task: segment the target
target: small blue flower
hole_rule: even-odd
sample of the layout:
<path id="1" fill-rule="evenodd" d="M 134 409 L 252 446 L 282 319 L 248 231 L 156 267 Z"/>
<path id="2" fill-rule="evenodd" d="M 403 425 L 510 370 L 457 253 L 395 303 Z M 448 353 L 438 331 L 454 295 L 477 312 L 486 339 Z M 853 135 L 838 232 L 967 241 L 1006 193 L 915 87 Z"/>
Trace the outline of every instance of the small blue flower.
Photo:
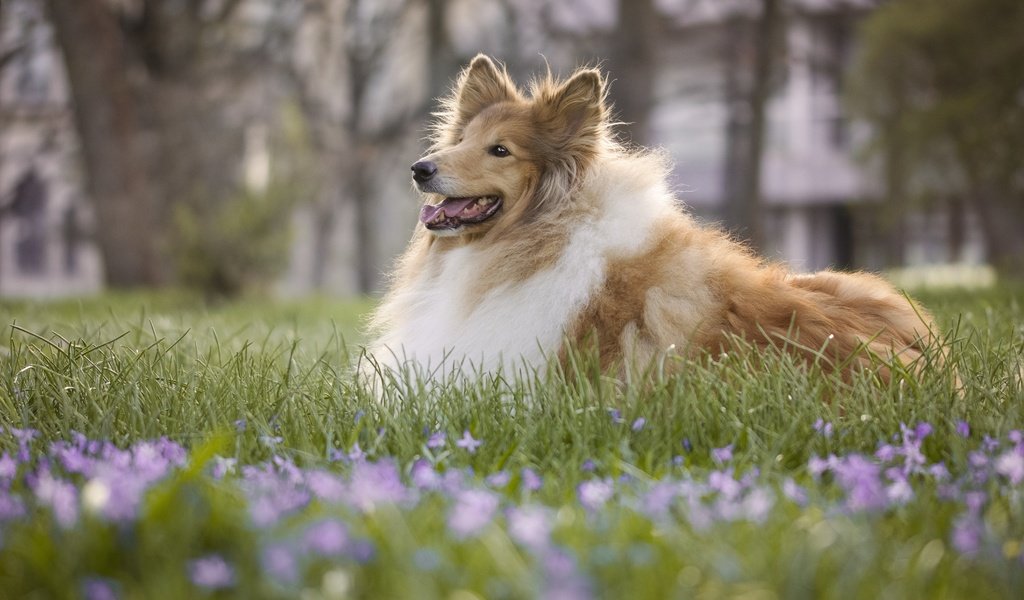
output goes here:
<path id="1" fill-rule="evenodd" d="M 82 595 L 85 600 L 117 600 L 120 596 L 117 590 L 116 582 L 100 577 L 89 577 L 82 580 Z"/>
<path id="2" fill-rule="evenodd" d="M 210 590 L 223 589 L 234 585 L 235 575 L 234 570 L 223 557 L 213 554 L 191 561 L 188 566 L 189 578 L 195 586 Z"/>
<path id="3" fill-rule="evenodd" d="M 468 429 L 465 430 L 461 439 L 459 439 L 455 445 L 466 450 L 471 454 L 475 453 L 477 449 L 481 446 L 483 442 L 474 438 Z"/>
<path id="4" fill-rule="evenodd" d="M 719 448 L 712 449 L 711 454 L 714 461 L 719 464 L 723 464 L 732 460 L 733 456 L 733 445 L 729 443 L 729 445 Z"/>
<path id="5" fill-rule="evenodd" d="M 446 434 L 439 431 L 431 434 L 426 444 L 428 448 L 434 449 L 445 446 L 446 441 Z"/>
<path id="6" fill-rule="evenodd" d="M 523 488 L 530 491 L 538 491 L 542 485 L 542 478 L 533 470 L 529 468 L 524 468 L 521 473 L 522 483 Z"/>

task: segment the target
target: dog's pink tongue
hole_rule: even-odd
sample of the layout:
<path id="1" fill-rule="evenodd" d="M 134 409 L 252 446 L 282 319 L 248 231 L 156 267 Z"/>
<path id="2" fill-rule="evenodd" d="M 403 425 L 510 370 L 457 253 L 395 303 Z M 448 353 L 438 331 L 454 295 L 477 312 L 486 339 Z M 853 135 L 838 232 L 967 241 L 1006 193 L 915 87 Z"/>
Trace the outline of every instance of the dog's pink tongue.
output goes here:
<path id="1" fill-rule="evenodd" d="M 454 217 L 458 215 L 477 199 L 475 198 L 448 198 L 436 206 L 427 204 L 421 208 L 420 219 L 422 223 L 429 223 L 435 219 L 439 212 L 443 211 L 446 218 Z"/>

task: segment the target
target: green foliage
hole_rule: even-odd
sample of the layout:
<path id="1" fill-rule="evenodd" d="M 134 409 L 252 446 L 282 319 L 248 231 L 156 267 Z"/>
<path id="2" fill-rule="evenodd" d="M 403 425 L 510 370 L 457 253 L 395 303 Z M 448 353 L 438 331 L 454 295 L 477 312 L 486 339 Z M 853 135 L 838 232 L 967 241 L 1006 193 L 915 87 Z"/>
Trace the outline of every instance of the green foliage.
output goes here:
<path id="1" fill-rule="evenodd" d="M 286 266 L 292 237 L 290 223 L 297 191 L 292 186 L 273 184 L 264 192 L 242 191 L 228 199 L 206 205 L 199 203 L 180 203 L 175 206 L 176 241 L 174 251 L 176 256 L 180 283 L 218 297 L 232 297 L 248 289 L 266 285 Z"/>
<path id="2" fill-rule="evenodd" d="M 248 291 L 261 291 L 287 266 L 292 242 L 291 221 L 295 209 L 312 198 L 314 191 L 310 184 L 313 166 L 318 161 L 311 151 L 308 127 L 297 107 L 285 103 L 278 112 L 276 122 L 269 135 L 274 158 L 268 186 L 260 191 L 241 186 L 225 196 L 197 191 L 194 196 L 175 203 L 172 253 L 175 259 L 179 284 L 202 292 L 209 297 L 232 298 Z"/>
<path id="3" fill-rule="evenodd" d="M 885 163 L 886 185 L 895 202 L 905 203 L 908 197 L 944 200 L 955 197 L 965 198 L 979 216 L 995 265 L 1006 270 L 1020 269 L 1024 264 L 1014 254 L 1022 249 L 1016 242 L 1024 228 L 1024 165 L 1019 158 L 1024 147 L 1024 69 L 1020 66 L 1024 50 L 1024 4 L 1016 0 L 898 0 L 885 3 L 868 17 L 861 31 L 862 48 L 852 76 L 850 102 L 855 113 L 872 124 L 870 149 L 880 153 Z"/>
<path id="4" fill-rule="evenodd" d="M 517 474 L 500 493 L 503 509 L 531 502 L 551 507 L 555 537 L 589 579 L 594 596 L 613 598 L 717 597 L 856 598 L 905 597 L 1014 597 L 1023 583 L 1024 506 L 1015 492 L 989 505 L 984 516 L 993 538 L 1006 541 L 996 554 L 969 559 L 952 550 L 949 538 L 956 509 L 929 487 L 903 508 L 854 516 L 827 510 L 836 490 L 816 485 L 806 469 L 809 457 L 873 452 L 905 423 L 930 422 L 936 429 L 922 449 L 931 461 L 943 461 L 955 478 L 968 471 L 968 454 L 984 435 L 1001 436 L 1024 426 L 1024 311 L 1016 288 L 983 292 L 938 294 L 924 298 L 951 337 L 953 363 L 965 385 L 960 394 L 949 391 L 950 371 L 928 363 L 921 378 L 899 378 L 887 387 L 864 377 L 845 385 L 776 354 L 737 353 L 724 360 L 688 364 L 681 374 L 633 384 L 591 376 L 591 358 L 580 356 L 578 374 L 554 373 L 545 379 L 488 377 L 442 385 L 415 382 L 377 397 L 354 378 L 350 365 L 358 359 L 358 316 L 368 305 L 313 302 L 286 305 L 236 304 L 197 309 L 191 297 L 110 297 L 52 305 L 0 304 L 2 323 L 17 323 L 0 342 L 0 427 L 38 428 L 37 448 L 78 433 L 124 446 L 165 435 L 190 447 L 190 463 L 150 492 L 138 521 L 117 525 L 86 515 L 74 529 L 59 528 L 49 513 L 38 509 L 7 529 L 0 543 L 0 588 L 14 597 L 78 597 L 83 575 L 116 579 L 125 598 L 180 598 L 201 594 L 188 581 L 184 564 L 210 552 L 225 556 L 238 572 L 235 587 L 207 595 L 240 598 L 313 597 L 534 598 L 548 564 L 512 541 L 503 511 L 480 535 L 460 540 L 447 531 L 448 504 L 433 496 L 408 509 L 390 506 L 357 515 L 319 503 L 265 531 L 250 524 L 236 487 L 205 475 L 213 453 L 251 466 L 279 454 L 306 468 L 345 469 L 330 459 L 331 451 L 359 445 L 371 459 L 393 459 L 406 475 L 413 461 L 426 459 L 451 472 L 471 467 L 477 477 L 532 468 L 545 480 L 541 490 L 528 492 Z M 576 502 L 578 484 L 600 476 L 644 485 L 687 473 L 702 477 L 718 468 L 709 450 L 734 444 L 733 468 L 777 485 L 789 477 L 808 487 L 807 506 L 779 502 L 762 523 L 739 521 L 697 528 L 678 518 L 652 522 L 617 495 L 601 512 L 589 513 Z M 297 587 L 281 587 L 267 579 L 259 552 L 268 539 L 298 539 L 309 523 L 330 515 L 345 519 L 351 537 L 373 541 L 376 556 L 367 563 L 327 559 L 305 563 Z M 437 451 L 425 446 L 425 432 L 442 431 L 453 441 L 468 429 L 484 443 L 474 455 L 450 445 Z M 818 418 L 836 425 L 836 435 L 823 436 L 813 427 Z M 954 433 L 959 419 L 972 423 L 970 441 Z M 17 451 L 9 438 L 0 437 L 0 453 Z M 283 438 L 275 449 L 266 444 L 268 435 Z M 609 409 L 620 410 L 622 423 L 609 418 Z M 629 426 L 640 416 L 647 420 L 640 430 Z"/>

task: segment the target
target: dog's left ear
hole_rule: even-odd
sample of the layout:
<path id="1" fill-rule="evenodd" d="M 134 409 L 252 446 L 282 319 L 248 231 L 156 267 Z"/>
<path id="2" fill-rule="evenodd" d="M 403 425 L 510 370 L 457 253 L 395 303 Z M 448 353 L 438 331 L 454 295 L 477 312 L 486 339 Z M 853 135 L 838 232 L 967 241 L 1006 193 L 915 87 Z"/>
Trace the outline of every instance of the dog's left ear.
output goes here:
<path id="1" fill-rule="evenodd" d="M 585 69 L 577 72 L 571 78 L 552 90 L 548 89 L 540 92 L 537 104 L 541 119 L 550 129 L 550 134 L 564 146 L 573 146 L 580 150 L 592 148 L 604 133 L 607 126 L 608 110 L 606 103 L 606 86 L 604 78 L 599 71 L 592 69 Z"/>
<path id="2" fill-rule="evenodd" d="M 487 107 L 498 102 L 512 101 L 518 98 L 518 93 L 513 83 L 503 68 L 499 68 L 490 58 L 483 54 L 478 54 L 464 71 L 456 87 L 455 102 L 460 118 L 464 120 L 470 119 Z"/>

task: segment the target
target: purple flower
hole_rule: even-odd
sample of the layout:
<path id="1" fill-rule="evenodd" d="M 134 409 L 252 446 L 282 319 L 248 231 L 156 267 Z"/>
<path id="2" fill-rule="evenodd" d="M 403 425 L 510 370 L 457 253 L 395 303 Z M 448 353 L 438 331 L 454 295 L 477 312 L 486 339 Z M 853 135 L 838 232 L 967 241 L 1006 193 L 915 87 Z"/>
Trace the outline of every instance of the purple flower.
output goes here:
<path id="1" fill-rule="evenodd" d="M 261 467 L 248 466 L 242 467 L 242 480 L 240 484 L 247 496 L 250 516 L 257 526 L 264 527 L 274 524 L 282 517 L 303 507 L 310 501 L 310 495 L 308 491 L 299 487 L 301 481 L 296 481 L 273 470 L 268 464 Z"/>
<path id="2" fill-rule="evenodd" d="M 0 488 L 0 522 L 20 518 L 24 516 L 26 512 L 24 503 L 20 497 L 12 494 L 6 490 Z"/>
<path id="3" fill-rule="evenodd" d="M 692 452 L 693 447 L 691 442 L 688 438 L 684 438 L 681 443 L 684 450 L 686 453 Z"/>
<path id="4" fill-rule="evenodd" d="M 350 502 L 356 507 L 364 511 L 371 511 L 379 504 L 393 504 L 405 501 L 408 496 L 408 491 L 401 481 L 396 465 L 391 460 L 382 460 L 375 463 L 363 462 L 355 463 L 349 484 L 349 490 Z"/>
<path id="5" fill-rule="evenodd" d="M 768 518 L 775 501 L 774 496 L 766 488 L 760 487 L 754 487 L 746 496 L 742 501 L 741 512 L 745 519 L 757 523 L 762 523 Z"/>
<path id="6" fill-rule="evenodd" d="M 88 456 L 82 447 L 61 441 L 57 441 L 50 444 L 50 455 L 56 459 L 67 473 L 75 473 L 87 476 L 91 475 L 97 461 L 92 457 Z"/>
<path id="7" fill-rule="evenodd" d="M 818 433 L 827 438 L 831 437 L 833 433 L 833 424 L 830 422 L 825 422 L 822 418 L 818 418 L 813 425 L 814 431 Z"/>
<path id="8" fill-rule="evenodd" d="M 367 540 L 357 539 L 352 542 L 351 546 L 350 555 L 357 563 L 364 564 L 372 560 L 376 553 L 376 548 L 373 543 Z"/>
<path id="9" fill-rule="evenodd" d="M 792 502 L 800 506 L 806 505 L 808 498 L 806 490 L 800 486 L 791 478 L 786 478 L 783 482 L 782 489 L 783 495 Z"/>
<path id="10" fill-rule="evenodd" d="M 242 419 L 238 419 L 233 422 L 233 425 L 236 432 L 239 433 L 246 431 L 247 427 L 247 420 L 243 418 Z"/>
<path id="11" fill-rule="evenodd" d="M 720 465 L 731 461 L 733 457 L 733 444 L 729 444 L 729 445 L 719 448 L 712 449 L 711 454 L 714 461 Z"/>
<path id="12" fill-rule="evenodd" d="M 896 458 L 899 452 L 896 447 L 889 444 L 884 444 L 877 449 L 874 456 L 880 461 L 885 462 L 891 462 Z"/>
<path id="13" fill-rule="evenodd" d="M 633 422 L 631 427 L 632 431 L 637 432 L 641 431 L 644 427 L 646 423 L 646 418 L 640 417 Z"/>
<path id="14" fill-rule="evenodd" d="M 6 480 L 8 481 L 13 480 L 17 473 L 17 462 L 5 451 L 0 457 L 0 480 Z"/>
<path id="15" fill-rule="evenodd" d="M 895 504 L 900 505 L 910 502 L 914 497 L 914 493 L 907 479 L 903 478 L 895 481 L 886 488 L 886 496 L 889 501 Z"/>
<path id="16" fill-rule="evenodd" d="M 542 478 L 533 470 L 529 468 L 524 468 L 521 472 L 522 485 L 526 490 L 533 491 L 539 490 L 542 485 Z"/>
<path id="17" fill-rule="evenodd" d="M 431 434 L 426 444 L 428 448 L 434 449 L 439 448 L 444 446 L 446 442 L 446 434 L 439 431 Z"/>
<path id="18" fill-rule="evenodd" d="M 972 514 L 979 515 L 987 500 L 987 494 L 982 491 L 972 491 L 966 493 L 964 496 L 964 503 L 968 510 Z"/>
<path id="19" fill-rule="evenodd" d="M 1007 436 L 1010 441 L 1015 444 L 1018 445 L 1024 444 L 1024 433 L 1020 430 L 1014 429 L 1009 432 Z"/>
<path id="20" fill-rule="evenodd" d="M 642 507 L 645 513 L 653 518 L 660 518 L 665 516 L 676 497 L 677 493 L 677 486 L 671 483 L 662 482 L 657 484 L 651 488 L 642 500 Z"/>
<path id="21" fill-rule="evenodd" d="M 269 448 L 273 448 L 284 441 L 284 438 L 280 436 L 275 436 L 263 435 L 258 437 L 259 442 Z"/>
<path id="22" fill-rule="evenodd" d="M 596 510 L 602 508 L 613 495 L 614 489 L 610 479 L 606 478 L 585 481 L 578 486 L 577 493 L 580 502 L 587 510 Z"/>
<path id="23" fill-rule="evenodd" d="M 280 475 L 284 477 L 287 481 L 293 484 L 298 484 L 302 482 L 304 478 L 302 471 L 295 464 L 291 458 L 275 455 L 272 458 L 272 463 Z"/>
<path id="24" fill-rule="evenodd" d="M 709 474 L 708 485 L 710 489 L 720 494 L 724 497 L 730 499 L 737 497 L 742 490 L 742 485 L 734 478 L 732 468 L 724 471 L 713 471 Z"/>
<path id="25" fill-rule="evenodd" d="M 299 574 L 297 561 L 292 551 L 288 547 L 283 544 L 278 543 L 276 544 L 271 544 L 264 548 L 261 558 L 261 563 L 265 572 L 280 583 L 294 583 L 298 578 Z"/>
<path id="26" fill-rule="evenodd" d="M 439 487 L 441 482 L 441 477 L 430 463 L 424 459 L 419 459 L 412 465 L 410 473 L 410 477 L 414 485 L 420 489 L 435 489 Z"/>
<path id="27" fill-rule="evenodd" d="M 625 421 L 622 417 L 620 409 L 612 409 L 608 409 L 609 416 L 614 423 L 621 424 L 625 422 Z"/>
<path id="28" fill-rule="evenodd" d="M 456 496 L 456 501 L 450 512 L 448 519 L 448 526 L 457 537 L 468 537 L 477 533 L 490 523 L 499 505 L 499 499 L 497 495 L 487 490 L 473 489 L 460 492 Z"/>
<path id="29" fill-rule="evenodd" d="M 945 481 L 949 479 L 950 473 L 944 463 L 940 462 L 932 465 L 928 468 L 928 473 L 937 481 Z"/>
<path id="30" fill-rule="evenodd" d="M 461 439 L 459 439 L 455 445 L 466 450 L 471 454 L 475 453 L 479 446 L 481 446 L 483 442 L 474 438 L 468 430 L 465 430 Z"/>
<path id="31" fill-rule="evenodd" d="M 221 556 L 213 554 L 191 561 L 188 566 L 189 577 L 193 584 L 199 587 L 211 590 L 222 589 L 234 585 L 235 574 L 233 569 Z"/>
<path id="32" fill-rule="evenodd" d="M 52 476 L 48 469 L 44 469 L 37 476 L 33 486 L 33 491 L 40 504 L 48 506 L 53 510 L 54 516 L 61 527 L 67 528 L 74 525 L 78 517 L 78 493 L 76 487 L 71 483 Z"/>
<path id="33" fill-rule="evenodd" d="M 839 461 L 833 470 L 836 476 L 837 481 L 847 494 L 847 507 L 854 511 L 885 508 L 887 498 L 880 479 L 880 467 L 858 454 L 852 454 Z"/>
<path id="34" fill-rule="evenodd" d="M 348 541 L 348 535 L 344 526 L 341 522 L 332 519 L 318 522 L 310 526 L 306 531 L 303 537 L 303 544 L 306 550 L 322 556 L 335 556 L 343 553 Z"/>
<path id="35" fill-rule="evenodd" d="M 966 421 L 961 420 L 956 423 L 955 430 L 957 434 L 964 438 L 966 438 L 970 436 L 971 429 L 970 426 Z"/>
<path id="36" fill-rule="evenodd" d="M 596 463 L 591 459 L 586 459 L 581 466 L 581 470 L 584 472 L 593 472 L 596 468 Z"/>
<path id="37" fill-rule="evenodd" d="M 512 539 L 536 552 L 545 548 L 549 545 L 551 532 L 553 527 L 551 515 L 548 509 L 538 506 L 526 506 L 528 507 L 510 509 L 507 516 L 509 534 Z"/>
<path id="38" fill-rule="evenodd" d="M 1017 449 L 1013 449 L 1004 453 L 997 458 L 995 462 L 995 471 L 1008 479 L 1011 484 L 1015 486 L 1020 484 L 1024 479 L 1024 453 Z"/>
<path id="39" fill-rule="evenodd" d="M 503 488 L 509 483 L 511 476 L 505 471 L 500 471 L 490 475 L 485 480 L 490 487 L 497 488 Z"/>
<path id="40" fill-rule="evenodd" d="M 540 596 L 545 599 L 568 600 L 585 600 L 595 597 L 590 584 L 586 577 L 580 574 L 573 559 L 563 552 L 555 550 L 546 553 L 544 563 L 545 570 L 544 587 Z"/>
<path id="41" fill-rule="evenodd" d="M 86 600 L 116 600 L 119 596 L 116 590 L 115 583 L 107 579 L 98 577 L 89 577 L 82 580 L 82 597 Z"/>
<path id="42" fill-rule="evenodd" d="M 808 472 L 815 478 L 819 478 L 824 472 L 833 468 L 837 462 L 837 458 L 833 455 L 823 459 L 815 455 L 810 458 L 808 462 Z"/>
<path id="43" fill-rule="evenodd" d="M 366 454 L 361 448 L 358 442 L 355 442 L 352 446 L 347 455 L 348 460 L 352 462 L 360 462 L 366 460 Z"/>
<path id="44" fill-rule="evenodd" d="M 952 546 L 959 552 L 969 556 L 975 554 L 980 549 L 983 532 L 983 525 L 979 518 L 967 515 L 963 515 L 956 520 L 954 524 L 951 539 Z"/>
<path id="45" fill-rule="evenodd" d="M 211 475 L 216 479 L 221 479 L 228 474 L 232 474 L 235 472 L 237 464 L 237 459 L 233 458 L 227 458 L 219 456 L 215 456 L 213 460 L 213 465 L 211 471 Z"/>
<path id="46" fill-rule="evenodd" d="M 315 470 L 305 473 L 305 479 L 306 487 L 310 490 L 315 497 L 328 502 L 339 502 L 343 500 L 345 496 L 345 487 L 341 479 L 334 474 L 323 470 Z"/>
<path id="47" fill-rule="evenodd" d="M 922 421 L 917 424 L 914 431 L 915 439 L 922 440 L 933 432 L 933 427 L 930 423 Z"/>
<path id="48" fill-rule="evenodd" d="M 29 461 L 31 457 L 30 448 L 32 440 L 40 434 L 37 430 L 29 428 L 24 429 L 10 428 L 9 431 L 13 437 L 18 441 L 19 449 L 17 456 L 18 461 L 24 463 Z"/>

